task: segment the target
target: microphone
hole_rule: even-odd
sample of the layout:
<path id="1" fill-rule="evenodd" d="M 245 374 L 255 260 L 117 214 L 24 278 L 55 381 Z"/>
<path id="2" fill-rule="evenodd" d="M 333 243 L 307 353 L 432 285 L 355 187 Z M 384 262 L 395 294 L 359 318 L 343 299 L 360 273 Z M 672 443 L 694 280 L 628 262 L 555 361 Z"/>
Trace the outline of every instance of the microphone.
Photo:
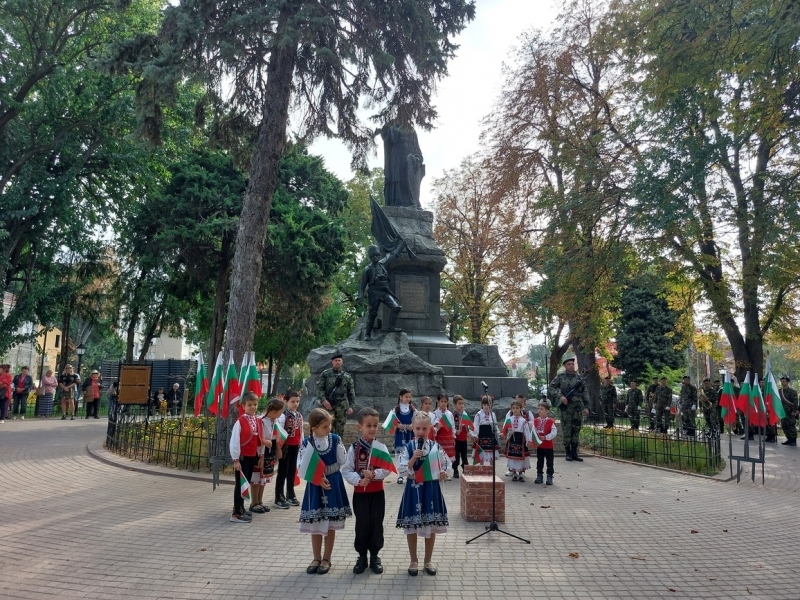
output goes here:
<path id="1" fill-rule="evenodd" d="M 420 437 L 418 438 L 417 439 L 417 448 L 418 450 L 422 450 L 424 446 L 425 442 L 425 438 L 421 437 Z"/>
<path id="2" fill-rule="evenodd" d="M 480 381 L 480 383 L 485 390 L 488 389 L 488 385 L 484 382 L 486 381 Z"/>

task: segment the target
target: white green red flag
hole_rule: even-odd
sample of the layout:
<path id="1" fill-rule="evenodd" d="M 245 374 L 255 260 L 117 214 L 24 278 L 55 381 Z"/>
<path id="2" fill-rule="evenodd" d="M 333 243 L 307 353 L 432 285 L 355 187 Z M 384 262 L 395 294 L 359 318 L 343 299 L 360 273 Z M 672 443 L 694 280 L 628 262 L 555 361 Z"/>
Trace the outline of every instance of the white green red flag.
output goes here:
<path id="1" fill-rule="evenodd" d="M 454 426 L 451 420 L 447 411 L 443 411 L 439 420 L 440 429 L 444 428 L 447 432 L 452 433 L 454 428 Z"/>
<path id="2" fill-rule="evenodd" d="M 721 409 L 724 424 L 733 425 L 736 423 L 736 401 L 734 397 L 734 391 L 731 379 L 730 374 L 726 369 L 725 373 L 725 377 L 719 402 Z"/>
<path id="3" fill-rule="evenodd" d="M 325 465 L 320 456 L 312 444 L 303 451 L 303 457 L 298 467 L 298 475 L 301 479 L 316 485 L 320 485 L 324 479 L 325 469 Z"/>
<path id="4" fill-rule="evenodd" d="M 506 418 L 506 419 L 502 428 L 501 435 L 504 436 L 506 435 L 506 432 L 512 428 L 512 421 L 511 417 Z"/>
<path id="5" fill-rule="evenodd" d="M 238 380 L 237 384 L 238 388 L 238 392 L 237 396 L 231 399 L 231 403 L 237 403 L 241 402 L 241 397 L 246 391 L 246 381 L 248 370 L 249 353 L 245 352 L 243 355 L 238 376 Z"/>
<path id="6" fill-rule="evenodd" d="M 465 410 L 461 413 L 462 424 L 467 430 L 474 429 L 474 422 Z"/>
<path id="7" fill-rule="evenodd" d="M 760 427 L 766 426 L 767 419 L 766 408 L 761 388 L 758 379 L 757 373 L 754 377 L 754 382 L 751 389 L 750 407 L 752 412 L 749 417 L 749 421 L 751 425 L 756 425 Z"/>
<path id="8" fill-rule="evenodd" d="M 397 470 L 394 464 L 392 456 L 386 446 L 377 440 L 373 440 L 367 466 L 368 470 L 378 469 L 382 469 L 397 473 Z"/>
<path id="9" fill-rule="evenodd" d="M 223 397 L 221 403 L 221 416 L 226 419 L 229 414 L 229 405 L 233 402 L 240 396 L 240 393 L 237 374 L 234 362 L 234 353 L 230 349 L 229 357 L 223 389 Z"/>
<path id="10" fill-rule="evenodd" d="M 778 385 L 772 372 L 771 365 L 771 358 L 768 353 L 766 363 L 765 400 L 768 416 L 768 421 L 771 426 L 775 426 L 780 420 L 785 418 L 786 414 L 782 403 Z"/>
<path id="11" fill-rule="evenodd" d="M 387 416 L 382 426 L 389 434 L 393 434 L 396 430 L 399 423 L 395 410 L 391 410 Z"/>
<path id="12" fill-rule="evenodd" d="M 417 483 L 421 483 L 425 481 L 433 481 L 438 480 L 441 470 L 441 463 L 438 448 L 436 451 L 432 451 L 426 456 L 422 460 L 419 467 L 415 472 L 415 480 Z"/>
<path id="13" fill-rule="evenodd" d="M 241 493 L 241 497 L 246 501 L 250 501 L 250 483 L 244 475 L 242 471 L 238 471 Z"/>
<path id="14" fill-rule="evenodd" d="M 197 364 L 197 368 L 195 384 L 194 409 L 194 413 L 195 417 L 199 417 L 201 413 L 203 405 L 208 393 L 209 385 L 204 358 L 201 351 L 198 353 Z"/>
<path id="15" fill-rule="evenodd" d="M 538 433 L 534 425 L 530 427 L 531 435 L 531 441 L 533 444 L 535 448 L 537 448 L 542 444 L 542 440 L 538 435 Z"/>
<path id="16" fill-rule="evenodd" d="M 223 355 L 221 350 L 218 355 L 209 388 L 206 405 L 209 411 L 214 415 L 218 415 L 219 411 L 218 403 L 223 390 Z"/>
<path id="17" fill-rule="evenodd" d="M 275 421 L 273 425 L 273 439 L 279 439 L 283 445 L 285 443 L 288 437 L 288 434 L 284 428 L 276 421 Z"/>
<path id="18" fill-rule="evenodd" d="M 260 376 L 255 358 L 255 352 L 252 350 L 249 354 L 249 359 L 247 381 L 246 391 L 255 393 L 258 397 L 262 397 L 262 388 Z"/>
<path id="19" fill-rule="evenodd" d="M 749 415 L 750 415 L 749 409 L 751 389 L 750 378 L 750 372 L 748 372 L 740 388 L 740 390 L 735 403 L 737 410 Z"/>

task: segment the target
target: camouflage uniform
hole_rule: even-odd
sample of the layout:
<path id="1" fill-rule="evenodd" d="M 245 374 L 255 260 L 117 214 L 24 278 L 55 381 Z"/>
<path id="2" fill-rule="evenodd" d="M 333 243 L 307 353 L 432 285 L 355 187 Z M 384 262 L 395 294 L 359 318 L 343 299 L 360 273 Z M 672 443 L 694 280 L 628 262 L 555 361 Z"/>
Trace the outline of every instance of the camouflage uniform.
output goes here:
<path id="1" fill-rule="evenodd" d="M 583 416 L 581 412 L 589 407 L 588 392 L 584 384 L 582 391 L 575 392 L 567 405 L 562 404 L 560 397 L 564 395 L 580 381 L 584 381 L 578 373 L 568 374 L 562 371 L 551 381 L 548 390 L 548 395 L 553 405 L 560 408 L 563 440 L 567 456 L 571 457 L 571 452 L 576 452 L 579 444 L 579 434 L 581 429 Z"/>
<path id="2" fill-rule="evenodd" d="M 666 385 L 665 386 L 659 385 L 655 392 L 656 430 L 662 433 L 667 433 L 670 415 L 669 411 L 672 400 L 672 391 L 670 387 Z"/>
<path id="3" fill-rule="evenodd" d="M 707 387 L 703 386 L 698 392 L 699 405 L 707 425 L 708 429 L 712 436 L 718 436 L 721 430 L 720 426 L 721 422 L 719 418 L 720 413 L 718 409 L 719 403 L 719 395 L 711 386 Z"/>
<path id="4" fill-rule="evenodd" d="M 600 392 L 600 397 L 604 412 L 607 428 L 613 427 L 615 418 L 615 413 L 617 398 L 617 388 L 610 384 L 605 384 L 601 385 Z"/>
<path id="5" fill-rule="evenodd" d="M 316 389 L 316 394 L 320 401 L 327 400 L 332 405 L 333 422 L 332 431 L 341 437 L 344 433 L 348 409 L 354 405 L 355 399 L 354 385 L 351 375 L 343 370 L 337 371 L 331 367 L 322 372 L 317 382 Z M 333 389 L 341 373 L 341 381 L 333 398 L 328 396 Z"/>
<path id="6" fill-rule="evenodd" d="M 645 410 L 649 420 L 649 430 L 655 430 L 655 417 L 652 411 L 655 405 L 655 395 L 658 388 L 658 383 L 654 383 L 647 387 L 645 394 Z"/>
<path id="7" fill-rule="evenodd" d="M 780 394 L 786 416 L 785 418 L 781 420 L 781 425 L 783 432 L 787 439 L 786 445 L 796 445 L 797 435 L 796 425 L 797 421 L 798 403 L 798 393 L 790 387 L 780 389 Z"/>
<path id="8" fill-rule="evenodd" d="M 637 388 L 629 388 L 626 393 L 626 412 L 630 418 L 631 428 L 637 430 L 639 429 L 640 419 L 640 410 L 643 400 L 643 394 L 641 390 Z"/>
<path id="9" fill-rule="evenodd" d="M 696 387 L 690 383 L 683 383 L 680 394 L 680 401 L 682 425 L 684 432 L 687 436 L 692 436 L 696 435 L 696 416 L 698 397 L 698 392 Z"/>

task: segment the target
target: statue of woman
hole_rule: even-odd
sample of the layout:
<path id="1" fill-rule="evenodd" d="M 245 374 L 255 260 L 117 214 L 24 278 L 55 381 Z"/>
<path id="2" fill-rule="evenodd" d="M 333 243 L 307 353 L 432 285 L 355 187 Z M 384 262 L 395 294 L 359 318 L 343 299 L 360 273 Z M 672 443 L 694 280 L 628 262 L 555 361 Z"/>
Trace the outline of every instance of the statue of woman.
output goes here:
<path id="1" fill-rule="evenodd" d="M 410 126 L 406 128 L 395 125 L 386 125 L 379 130 L 384 144 L 384 172 L 385 176 L 384 193 L 386 206 L 403 206 L 421 208 L 420 199 L 420 191 L 421 181 L 425 174 L 425 167 L 415 131 Z"/>

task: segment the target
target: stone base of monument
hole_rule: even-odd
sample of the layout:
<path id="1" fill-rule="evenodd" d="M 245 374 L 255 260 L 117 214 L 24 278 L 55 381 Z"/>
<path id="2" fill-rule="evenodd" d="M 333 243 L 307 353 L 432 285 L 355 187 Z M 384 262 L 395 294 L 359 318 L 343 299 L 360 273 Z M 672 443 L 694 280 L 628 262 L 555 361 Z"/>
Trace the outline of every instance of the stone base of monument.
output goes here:
<path id="1" fill-rule="evenodd" d="M 496 477 L 494 489 L 492 483 L 492 466 L 464 466 L 464 472 L 460 479 L 460 505 L 461 515 L 466 521 L 475 522 L 492 522 L 492 502 L 494 493 L 495 511 L 495 520 L 500 523 L 505 522 L 505 483 L 501 476 Z"/>

